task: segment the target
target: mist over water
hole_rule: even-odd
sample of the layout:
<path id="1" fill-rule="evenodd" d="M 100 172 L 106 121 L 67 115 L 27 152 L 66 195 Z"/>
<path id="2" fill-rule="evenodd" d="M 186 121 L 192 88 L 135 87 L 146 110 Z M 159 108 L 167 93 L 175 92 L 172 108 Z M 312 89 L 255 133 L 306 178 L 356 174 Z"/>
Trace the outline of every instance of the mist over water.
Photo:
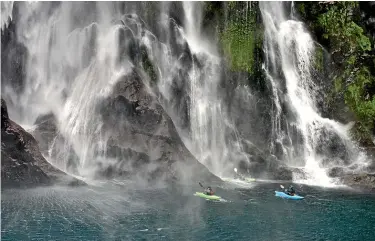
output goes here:
<path id="1" fill-rule="evenodd" d="M 224 58 L 220 54 L 217 36 L 209 36 L 202 31 L 203 3 L 184 2 L 180 9 L 171 3 L 158 3 L 153 5 L 146 3 L 93 2 L 89 3 L 75 2 L 50 3 L 46 2 L 17 3 L 16 11 L 11 3 L 2 4 L 2 29 L 6 24 L 12 10 L 17 12 L 15 21 L 17 28 L 17 38 L 27 49 L 26 75 L 21 92 L 8 85 L 2 86 L 2 94 L 8 102 L 10 118 L 32 132 L 37 118 L 52 112 L 56 118 L 59 136 L 49 148 L 47 160 L 66 172 L 72 152 L 77 157 L 78 175 L 90 177 L 94 170 L 94 163 L 114 163 L 107 155 L 107 145 L 113 134 L 98 110 L 101 103 L 115 92 L 116 84 L 125 76 L 131 75 L 136 67 L 141 74 L 141 80 L 158 100 L 171 118 L 180 136 L 191 153 L 213 173 L 220 176 L 233 175 L 233 168 L 241 161 L 252 163 L 254 157 L 246 152 L 244 143 L 255 147 L 256 137 L 270 123 L 265 123 L 263 128 L 253 128 L 244 135 L 236 125 L 236 117 L 230 115 L 222 86 L 228 76 L 224 74 L 226 68 Z M 266 146 L 256 146 L 289 167 L 303 170 L 294 174 L 294 180 L 321 185 L 327 185 L 333 182 L 325 172 L 332 167 L 347 167 L 357 170 L 365 166 L 365 158 L 348 137 L 348 127 L 320 115 L 316 105 L 320 88 L 312 76 L 312 57 L 315 52 L 315 44 L 303 24 L 286 14 L 283 3 L 260 3 L 264 28 L 264 72 L 272 94 L 270 117 L 271 135 Z M 259 100 L 250 86 L 238 86 L 230 97 L 253 111 Z M 345 157 L 341 156 L 329 149 L 325 149 L 326 143 L 337 142 L 345 148 Z M 149 69 L 141 60 L 144 53 L 156 68 L 151 75 Z M 256 119 L 260 113 L 246 113 Z M 251 10 L 251 4 L 246 6 L 245 15 Z"/>

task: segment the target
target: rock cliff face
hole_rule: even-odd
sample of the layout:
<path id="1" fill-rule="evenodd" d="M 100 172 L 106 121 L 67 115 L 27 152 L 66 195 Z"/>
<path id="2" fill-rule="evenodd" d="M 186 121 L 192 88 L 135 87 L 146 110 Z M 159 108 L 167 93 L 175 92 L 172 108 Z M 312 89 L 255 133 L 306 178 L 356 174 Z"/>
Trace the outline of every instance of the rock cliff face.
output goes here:
<path id="1" fill-rule="evenodd" d="M 27 133 L 24 129 L 14 122 L 9 119 L 5 101 L 2 98 L 1 103 L 1 184 L 2 188 L 19 188 L 34 187 L 44 185 L 60 184 L 69 185 L 83 185 L 84 183 L 66 174 L 53 166 L 45 160 L 39 150 L 38 144 L 31 134 Z"/>
<path id="2" fill-rule="evenodd" d="M 97 132 L 93 131 L 92 135 L 85 133 L 89 140 L 85 145 L 92 146 L 89 163 L 83 164 L 83 156 L 78 147 L 73 144 L 75 140 L 61 130 L 61 120 L 58 115 L 62 110 L 53 110 L 48 114 L 39 115 L 34 124 L 35 128 L 31 133 L 35 138 L 43 155 L 49 155 L 56 165 L 63 170 L 80 175 L 85 168 L 94 170 L 94 178 L 140 178 L 151 183 L 157 180 L 180 181 L 186 182 L 190 181 L 219 180 L 190 153 L 181 140 L 173 122 L 160 104 L 163 100 L 156 86 L 156 70 L 148 58 L 145 46 L 141 44 L 141 38 L 133 34 L 138 31 L 145 33 L 144 24 L 134 24 L 137 18 L 122 24 L 125 30 L 119 30 L 119 65 L 125 56 L 134 64 L 133 70 L 119 79 L 108 97 L 93 100 L 93 116 L 89 116 L 96 124 L 86 123 L 93 129 L 97 128 Z M 26 110 L 22 105 L 18 105 L 24 90 L 28 88 L 28 62 L 32 57 L 28 49 L 18 38 L 17 32 L 22 16 L 20 4 L 14 4 L 13 17 L 8 27 L 2 30 L 2 93 L 13 115 L 17 115 L 17 119 L 23 119 L 22 112 Z M 159 33 L 160 24 L 154 18 L 158 17 L 159 5 L 151 3 L 134 4 L 129 3 L 128 7 L 133 6 L 150 23 L 148 27 L 163 41 L 171 41 L 172 52 L 181 51 L 189 55 L 188 47 L 181 50 L 177 39 L 163 32 Z M 180 26 L 183 18 L 182 4 L 172 4 L 168 13 L 175 19 L 169 23 L 172 30 Z M 73 83 L 78 66 L 72 66 L 67 71 L 69 86 L 60 93 L 63 97 L 65 104 L 72 96 L 72 89 L 76 88 Z M 84 50 L 83 66 L 87 66 L 93 58 L 96 47 L 95 41 L 87 43 L 88 48 Z M 188 122 L 187 114 L 188 110 L 184 107 L 180 118 Z M 45 5 L 52 13 L 59 5 Z M 95 4 L 77 4 L 86 8 L 96 8 Z M 175 88 L 178 96 L 180 90 L 188 88 L 181 86 Z M 93 26 L 93 40 L 97 35 L 97 29 Z M 185 98 L 177 105 L 186 105 Z M 188 62 L 191 62 L 190 56 L 186 56 Z M 128 20 L 135 16 L 127 15 Z M 96 148 L 104 141 L 104 145 Z M 151 83 L 146 83 L 149 78 Z"/>
<path id="3" fill-rule="evenodd" d="M 173 122 L 159 103 L 156 97 L 147 89 L 135 69 L 133 72 L 121 78 L 114 87 L 112 93 L 106 98 L 98 102 L 95 113 L 103 124 L 100 130 L 103 136 L 108 137 L 104 153 L 99 151 L 96 156 L 104 157 L 91 162 L 92 168 L 96 169 L 95 178 L 141 178 L 149 182 L 160 180 L 188 182 L 200 180 L 219 181 L 219 179 L 209 172 L 207 168 L 198 162 L 185 146 L 178 134 Z M 79 158 L 63 137 L 58 131 L 56 120 L 53 114 L 39 117 L 35 124 L 36 128 L 32 133 L 38 141 L 44 153 L 51 149 L 51 154 L 54 159 L 59 159 L 63 153 L 61 146 L 69 147 L 64 150 L 70 152 L 65 168 L 73 172 L 78 172 L 77 165 Z"/>
<path id="4" fill-rule="evenodd" d="M 89 98 L 79 98 L 90 101 L 90 116 L 76 116 L 91 132 L 83 134 L 88 142 L 81 146 L 90 146 L 90 162 L 83 165 L 85 154 L 61 125 L 69 121 L 59 116 L 66 103 L 73 99 L 73 91 L 77 89 L 77 77 L 93 60 L 97 62 L 98 40 L 100 29 L 95 16 L 83 18 L 72 9 L 72 28 L 87 26 L 83 50 L 78 50 L 84 60 L 76 62 L 76 49 L 68 62 L 63 59 L 54 59 L 49 55 L 43 56 L 43 61 L 47 59 L 55 63 L 45 68 L 53 76 L 56 68 L 62 68 L 62 74 L 54 76 L 53 81 L 66 83 L 65 89 L 53 92 L 54 96 L 62 96 L 57 109 L 46 107 L 47 111 L 36 119 L 39 112 L 31 118 L 35 128 L 31 133 L 38 143 L 40 151 L 44 156 L 48 155 L 59 164 L 59 168 L 78 175 L 86 168 L 94 169 L 94 178 L 139 178 L 151 183 L 157 180 L 180 181 L 214 181 L 218 179 L 199 163 L 182 142 L 180 135 L 188 139 L 192 132 L 191 106 L 198 104 L 192 100 L 192 85 L 189 78 L 193 70 L 205 72 L 205 64 L 209 59 L 195 52 L 181 34 L 185 20 L 184 4 L 178 2 L 162 7 L 169 18 L 160 23 L 160 3 L 120 3 L 118 9 L 132 8 L 137 15 L 126 15 L 126 22 L 118 21 L 118 47 L 117 52 L 116 63 L 120 66 L 124 65 L 124 58 L 131 63 L 130 71 L 114 77 L 115 84 L 111 93 L 99 98 L 95 88 Z M 223 100 L 219 110 L 225 112 L 230 126 L 235 126 L 235 131 L 231 128 L 216 128 L 212 131 L 224 132 L 225 143 L 218 146 L 232 145 L 224 161 L 238 168 L 240 173 L 260 178 L 292 180 L 294 174 L 301 174 L 298 169 L 290 168 L 283 161 L 284 152 L 283 145 L 296 149 L 297 155 L 303 149 L 297 146 L 304 141 L 293 125 L 289 130 L 288 121 L 294 118 L 288 107 L 288 98 L 280 97 L 281 115 L 275 119 L 274 95 L 273 88 L 266 76 L 262 65 L 265 61 L 263 49 L 264 28 L 258 3 L 224 3 L 208 2 L 203 4 L 202 34 L 215 36 L 221 66 L 215 73 L 219 79 L 217 89 L 218 100 Z M 318 106 L 324 116 L 345 123 L 356 121 L 355 127 L 367 135 L 368 151 L 372 148 L 368 138 L 369 132 L 374 131 L 373 122 L 370 102 L 373 97 L 373 86 L 362 81 L 366 71 L 358 72 L 357 67 L 365 63 L 373 77 L 374 73 L 368 62 L 374 51 L 368 49 L 367 39 L 356 25 L 351 24 L 358 33 L 349 33 L 356 41 L 345 42 L 347 31 L 341 28 L 330 32 L 319 18 L 331 17 L 325 13 L 345 9 L 358 9 L 357 5 L 336 3 L 299 3 L 295 5 L 300 18 L 306 23 L 317 41 L 324 47 L 318 48 L 313 74 L 317 76 L 317 85 L 328 91 L 320 95 Z M 11 117 L 20 121 L 34 103 L 26 104 L 23 97 L 30 87 L 31 76 L 29 63 L 36 57 L 27 42 L 18 40 L 17 29 L 23 13 L 18 10 L 20 3 L 16 3 L 11 24 L 2 31 L 1 49 L 2 83 L 2 95 L 8 104 Z M 25 153 L 35 149 L 35 140 L 29 141 L 32 148 L 25 147 L 19 136 L 24 135 L 27 140 L 32 140 L 31 136 L 10 120 L 11 129 L 4 129 L 5 145 L 3 157 L 7 159 L 9 180 L 26 174 L 8 165 L 13 163 L 9 153 Z M 334 133 L 325 132 L 320 135 L 317 153 L 327 154 L 325 162 L 329 163 L 336 156 L 346 161 L 350 159 L 344 145 Z M 359 4 L 364 13 L 361 21 L 357 11 L 349 21 L 355 23 L 362 22 L 366 25 L 359 26 L 373 35 L 373 15 L 368 5 Z M 352 71 L 356 79 L 351 92 L 344 88 L 334 94 L 336 82 L 345 69 Z M 35 169 L 46 175 L 29 175 L 30 181 L 36 176 L 35 183 L 51 183 L 49 170 L 44 171 L 39 151 L 34 151 L 39 153 L 35 160 Z M 280 129 L 287 131 L 291 140 L 286 139 L 281 142 L 275 138 L 274 121 L 280 118 Z M 329 175 L 333 177 L 353 176 L 333 166 Z M 104 82 L 109 81 L 106 74 L 102 77 L 94 71 L 90 78 Z M 56 50 L 62 48 L 51 34 L 50 48 Z M 163 65 L 169 58 L 160 58 L 160 54 L 171 56 L 178 64 Z M 86 9 L 97 9 L 95 4 L 84 3 L 76 5 Z M 162 75 L 162 68 L 173 68 L 176 74 Z M 354 51 L 355 61 L 344 51 L 348 46 Z M 46 89 L 31 90 L 32 95 L 43 93 Z M 241 148 L 240 155 L 234 151 L 237 141 Z M 56 4 L 47 10 L 52 13 L 61 4 Z M 359 49 L 356 36 L 364 43 L 363 48 Z M 284 96 L 287 88 L 281 87 L 278 95 Z M 336 23 L 340 15 L 334 15 L 329 21 Z M 335 40 L 336 30 L 343 39 Z M 93 65 L 95 70 L 108 67 L 103 63 L 104 67 Z M 9 143 L 19 143 L 20 147 L 16 149 Z M 361 107 L 347 104 L 364 103 Z M 171 80 L 162 88 L 168 76 Z M 348 96 L 354 91 L 360 95 Z M 209 81 L 203 76 L 201 81 Z"/>

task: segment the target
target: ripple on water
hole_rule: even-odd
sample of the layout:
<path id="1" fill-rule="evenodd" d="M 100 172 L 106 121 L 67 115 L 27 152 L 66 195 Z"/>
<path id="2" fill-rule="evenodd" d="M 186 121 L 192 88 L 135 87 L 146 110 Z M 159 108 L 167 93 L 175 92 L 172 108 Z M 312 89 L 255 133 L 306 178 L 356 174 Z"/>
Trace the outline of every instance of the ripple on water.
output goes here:
<path id="1" fill-rule="evenodd" d="M 249 189 L 216 189 L 218 194 L 228 200 L 228 202 L 212 202 L 193 196 L 194 191 L 170 192 L 166 190 L 145 191 L 125 191 L 121 189 L 97 188 L 94 193 L 87 188 L 70 189 L 58 188 L 50 188 L 20 191 L 7 191 L 2 193 L 2 240 L 371 240 L 375 235 L 374 225 L 375 221 L 375 197 L 371 195 L 361 195 L 327 189 L 303 188 L 306 199 L 302 201 L 284 200 L 273 196 L 277 185 L 269 184 Z"/>

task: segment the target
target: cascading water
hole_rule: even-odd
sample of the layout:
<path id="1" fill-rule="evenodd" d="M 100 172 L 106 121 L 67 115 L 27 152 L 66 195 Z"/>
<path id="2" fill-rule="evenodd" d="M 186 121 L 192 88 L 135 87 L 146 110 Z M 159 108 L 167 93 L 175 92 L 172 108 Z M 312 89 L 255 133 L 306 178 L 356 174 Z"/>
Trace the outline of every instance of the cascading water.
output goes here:
<path id="1" fill-rule="evenodd" d="M 153 62 L 158 68 L 160 72 L 160 80 L 158 86 L 164 98 L 169 101 L 163 105 L 168 109 L 174 121 L 179 128 L 185 144 L 198 160 L 211 170 L 214 173 L 221 176 L 227 171 L 231 170 L 233 158 L 237 155 L 241 156 L 241 151 L 236 139 L 232 142 L 228 143 L 227 131 L 235 132 L 235 129 L 229 121 L 225 111 L 225 106 L 218 90 L 221 75 L 221 60 L 215 48 L 210 41 L 202 36 L 200 31 L 202 10 L 201 3 L 184 2 L 183 7 L 185 16 L 184 23 L 184 28 L 176 27 L 178 33 L 174 36 L 182 48 L 186 42 L 189 48 L 189 53 L 183 52 L 179 55 L 173 56 L 167 46 L 163 45 L 163 52 L 156 51 L 153 45 L 148 44 L 148 50 L 152 58 Z M 175 85 L 180 86 L 184 86 L 188 100 L 182 100 L 182 102 L 189 102 L 188 109 L 189 128 L 183 130 L 179 115 L 172 107 L 177 99 L 182 97 L 172 95 L 173 89 Z M 191 59 L 191 64 L 186 64 L 186 58 L 188 54 Z M 184 79 L 179 79 L 181 72 L 186 74 Z"/>
<path id="2" fill-rule="evenodd" d="M 64 3 L 60 6 L 44 3 L 28 3 L 19 5 L 20 16 L 17 33 L 20 41 L 27 47 L 30 57 L 27 66 L 27 74 L 24 91 L 16 102 L 18 106 L 13 110 L 12 114 L 19 123 L 30 127 L 39 115 L 48 113 L 52 111 L 57 118 L 58 130 L 69 143 L 64 143 L 64 147 L 71 145 L 78 157 L 81 173 L 91 165 L 87 162 L 94 160 L 97 153 L 103 153 L 106 140 L 102 138 L 100 130 L 102 121 L 95 108 L 99 101 L 109 95 L 113 85 L 121 76 L 130 72 L 132 65 L 127 58 L 119 59 L 119 30 L 128 29 L 126 25 L 116 25 L 110 24 L 111 14 L 99 10 L 98 23 L 89 19 L 86 24 L 79 28 L 74 21 L 75 11 L 86 6 Z M 50 160 L 64 170 L 69 154 L 69 149 L 62 148 L 66 152 L 62 160 Z M 123 16 L 123 22 L 128 23 L 127 16 Z M 52 15 L 45 14 L 49 10 L 53 11 Z M 88 19 L 93 16 L 87 15 Z M 102 9 L 98 3 L 98 8 Z"/>
<path id="3" fill-rule="evenodd" d="M 47 3 L 32 2 L 18 4 L 17 35 L 18 41 L 25 45 L 29 55 L 23 89 L 22 93 L 16 93 L 9 85 L 2 91 L 7 99 L 12 99 L 9 103 L 11 118 L 30 130 L 38 117 L 52 112 L 57 120 L 58 133 L 63 137 L 63 142 L 55 139 L 50 148 L 48 160 L 64 170 L 71 156 L 69 152 L 74 152 L 78 158 L 79 174 L 88 175 L 92 172 L 92 163 L 103 161 L 109 136 L 103 130 L 103 120 L 97 110 L 100 103 L 111 94 L 113 87 L 121 77 L 130 73 L 135 66 L 143 68 L 145 75 L 142 81 L 148 86 L 152 85 L 145 66 L 139 64 L 137 59 L 132 48 L 135 46 L 146 47 L 150 59 L 157 68 L 156 74 L 159 78 L 158 90 L 162 97 L 161 101 L 179 129 L 186 145 L 196 158 L 216 174 L 220 174 L 229 163 L 227 155 L 231 152 L 227 146 L 226 129 L 231 128 L 223 110 L 224 106 L 217 91 L 220 78 L 220 59 L 208 39 L 202 38 L 199 31 L 201 10 L 200 4 L 183 3 L 184 27 L 180 26 L 166 14 L 170 5 L 166 3 L 159 5 L 160 16 L 154 28 L 163 42 L 159 41 L 135 12 L 145 5 L 139 4 L 101 3 Z M 189 128 L 184 129 L 179 117 L 180 107 L 174 108 L 176 100 L 172 89 L 176 84 L 185 86 L 189 101 L 188 110 Z M 91 12 L 83 17 L 80 13 L 84 10 Z"/>
<path id="4" fill-rule="evenodd" d="M 303 167 L 306 177 L 294 173 L 294 179 L 300 181 L 304 179 L 311 184 L 328 185 L 333 181 L 327 175 L 325 168 L 330 166 L 347 166 L 351 164 L 364 164 L 363 157 L 351 142 L 347 134 L 348 127 L 340 124 L 332 120 L 321 117 L 315 105 L 319 86 L 315 84 L 311 74 L 311 64 L 314 53 L 314 41 L 304 27 L 302 22 L 288 19 L 284 11 L 283 2 L 261 2 L 260 6 L 265 27 L 265 38 L 264 49 L 266 57 L 265 68 L 266 74 L 272 85 L 274 97 L 275 108 L 273 112 L 273 135 L 274 141 L 282 150 L 282 158 L 290 167 Z M 328 151 L 318 151 L 335 136 L 343 144 L 349 156 L 345 158 L 339 156 L 327 157 Z M 281 119 L 281 106 L 284 99 L 288 109 L 291 113 L 291 117 L 287 118 L 285 128 Z M 324 163 L 328 157 L 329 161 L 329 166 Z M 301 137 L 293 138 L 293 134 Z"/>
<path id="5" fill-rule="evenodd" d="M 117 82 L 137 69 L 143 83 L 154 94 L 172 119 L 183 141 L 192 154 L 214 173 L 221 176 L 227 174 L 240 162 L 255 163 L 254 175 L 259 170 L 266 174 L 275 156 L 290 167 L 305 170 L 305 177 L 298 171 L 293 173 L 295 180 L 303 179 L 315 184 L 326 184 L 331 182 L 326 173 L 326 168 L 339 167 L 362 168 L 363 157 L 349 139 L 346 126 L 321 117 L 315 103 L 320 90 L 311 73 L 311 57 L 314 53 L 314 43 L 301 22 L 287 19 L 281 3 L 260 3 L 265 29 L 265 38 L 263 46 L 265 54 L 264 70 L 271 87 L 272 102 L 262 93 L 256 93 L 247 85 L 239 85 L 237 79 L 232 91 L 222 88 L 223 82 L 228 82 L 224 73 L 224 61 L 213 38 L 202 33 L 203 4 L 186 2 L 176 6 L 171 3 L 36 3 L 13 3 L 2 10 L 2 16 L 9 15 L 12 10 L 16 12 L 17 40 L 26 47 L 28 54 L 25 75 L 21 88 L 13 88 L 12 83 L 2 85 L 2 94 L 7 99 L 11 118 L 25 127 L 31 128 L 39 116 L 53 112 L 57 120 L 58 137 L 50 145 L 49 160 L 64 170 L 73 152 L 76 156 L 80 173 L 86 175 L 92 174 L 93 162 L 112 162 L 106 155 L 107 145 L 111 138 L 110 132 L 98 108 L 104 100 L 110 97 Z M 272 103 L 271 120 L 272 134 L 258 128 L 267 129 L 269 117 L 267 103 Z M 248 15 L 252 5 L 246 4 L 244 12 L 245 24 L 249 28 Z M 345 148 L 335 152 L 328 148 L 333 143 Z M 237 107 L 241 108 L 234 113 L 227 110 Z M 228 99 L 237 103 L 230 106 L 226 103 Z M 243 114 L 242 106 L 250 113 Z M 144 61 L 144 54 L 151 63 Z M 245 118 L 252 117 L 251 124 Z M 269 142 L 269 150 L 264 145 Z M 88 12 L 83 17 L 82 11 Z M 259 100 L 262 107 L 257 107 Z M 237 122 L 241 125 L 237 130 Z"/>
<path id="6" fill-rule="evenodd" d="M 218 87 L 220 79 L 220 59 L 213 53 L 209 52 L 210 48 L 207 40 L 201 38 L 199 28 L 202 11 L 199 4 L 194 4 L 190 2 L 184 2 L 184 7 L 186 15 L 185 25 L 186 30 L 186 39 L 189 45 L 193 54 L 197 57 L 197 64 L 195 60 L 189 73 L 190 85 L 190 97 L 191 99 L 190 112 L 192 151 L 198 155 L 198 159 L 211 169 L 216 174 L 221 175 L 226 162 L 228 163 L 228 149 L 226 143 L 226 122 L 227 118 L 223 110 L 224 106 L 218 92 Z M 198 64 L 204 65 L 204 68 L 196 68 Z"/>

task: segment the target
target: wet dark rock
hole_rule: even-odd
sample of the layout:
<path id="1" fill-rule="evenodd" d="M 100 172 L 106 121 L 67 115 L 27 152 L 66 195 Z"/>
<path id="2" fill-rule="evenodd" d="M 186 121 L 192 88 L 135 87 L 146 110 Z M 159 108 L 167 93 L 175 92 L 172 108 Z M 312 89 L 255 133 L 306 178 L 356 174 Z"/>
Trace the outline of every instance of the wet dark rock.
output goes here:
<path id="1" fill-rule="evenodd" d="M 247 175 L 252 176 L 250 177 L 258 178 L 274 180 L 292 180 L 293 178 L 293 170 L 279 162 L 275 161 L 270 161 L 270 160 L 262 162 L 258 161 L 261 159 L 256 160 L 252 159 L 250 162 L 244 161 L 239 162 L 238 167 L 240 173 L 246 176 Z"/>
<path id="2" fill-rule="evenodd" d="M 46 115 L 40 116 L 38 117 L 34 124 L 36 126 L 33 132 L 32 133 L 35 138 L 38 142 L 40 150 L 43 152 L 47 152 L 49 148 L 49 147 L 54 140 L 57 134 L 58 130 L 55 121 L 56 123 L 55 116 L 51 113 Z"/>
<path id="3" fill-rule="evenodd" d="M 340 167 L 332 167 L 334 168 L 330 168 L 328 172 L 328 176 L 333 178 L 338 177 L 340 177 L 344 175 L 345 173 L 345 172 L 344 168 Z"/>
<path id="4" fill-rule="evenodd" d="M 326 158 L 331 159 L 339 158 L 345 162 L 345 164 L 349 164 L 349 154 L 343 141 L 337 134 L 332 131 L 326 130 L 328 129 L 323 129 L 318 137 L 319 139 L 318 143 L 319 143 L 316 150 L 317 153 L 325 156 Z"/>
<path id="5" fill-rule="evenodd" d="M 228 96 L 226 102 L 229 103 L 228 108 L 230 118 L 233 119 L 238 132 L 244 139 L 248 139 L 257 146 L 261 147 L 268 146 L 271 138 L 272 125 L 272 121 L 270 113 L 272 102 L 270 98 L 266 94 L 258 92 L 253 92 L 250 88 L 243 86 L 237 86 L 233 91 L 231 86 L 227 86 L 225 90 L 228 90 Z"/>
<path id="6" fill-rule="evenodd" d="M 30 134 L 17 124 L 8 118 L 6 102 L 2 98 L 1 103 L 2 117 L 1 122 L 2 126 L 1 135 L 1 182 L 2 188 L 22 188 L 56 184 L 73 185 L 84 185 L 84 182 L 70 176 L 56 168 L 46 161 L 39 150 L 38 144 L 31 134 Z"/>
<path id="7" fill-rule="evenodd" d="M 35 128 L 31 132 L 31 133 L 37 141 L 41 152 L 43 155 L 48 156 L 60 163 L 65 163 L 60 167 L 70 172 L 68 173 L 78 174 L 79 159 L 72 146 L 69 144 L 58 130 L 56 117 L 51 112 L 50 114 L 42 115 L 38 117 L 34 124 Z"/>
<path id="8" fill-rule="evenodd" d="M 276 157 L 264 152 L 254 145 L 248 142 L 243 143 L 244 152 L 249 153 L 248 158 L 239 162 L 237 166 L 240 173 L 244 175 L 249 175 L 255 178 L 262 178 L 276 180 L 293 180 L 293 170 L 278 160 Z"/>
<path id="9" fill-rule="evenodd" d="M 16 27 L 13 21 L 11 21 L 8 27 L 1 30 L 1 82 L 2 94 L 5 86 L 11 86 L 13 91 L 16 93 L 19 93 L 23 91 L 25 76 L 26 78 L 26 64 L 28 56 L 28 52 L 26 47 L 21 43 L 17 41 L 16 31 Z"/>
<path id="10" fill-rule="evenodd" d="M 371 1 L 361 1 L 360 3 L 359 1 L 359 6 L 362 13 L 362 20 L 364 23 L 366 30 L 370 33 L 372 38 L 375 39 L 375 2 Z"/>
<path id="11" fill-rule="evenodd" d="M 200 180 L 220 180 L 209 172 L 207 168 L 198 162 L 193 155 L 189 152 L 180 138 L 174 125 L 171 119 L 159 103 L 156 96 L 145 86 L 136 70 L 135 69 L 132 73 L 122 77 L 115 86 L 111 95 L 100 103 L 97 109 L 104 123 L 103 128 L 103 132 L 110 137 L 107 143 L 107 148 L 106 157 L 115 161 L 111 164 L 100 162 L 99 167 L 98 175 L 108 178 L 119 177 L 142 176 L 149 181 L 156 179 L 166 179 L 172 181 L 182 181 L 186 182 Z"/>

